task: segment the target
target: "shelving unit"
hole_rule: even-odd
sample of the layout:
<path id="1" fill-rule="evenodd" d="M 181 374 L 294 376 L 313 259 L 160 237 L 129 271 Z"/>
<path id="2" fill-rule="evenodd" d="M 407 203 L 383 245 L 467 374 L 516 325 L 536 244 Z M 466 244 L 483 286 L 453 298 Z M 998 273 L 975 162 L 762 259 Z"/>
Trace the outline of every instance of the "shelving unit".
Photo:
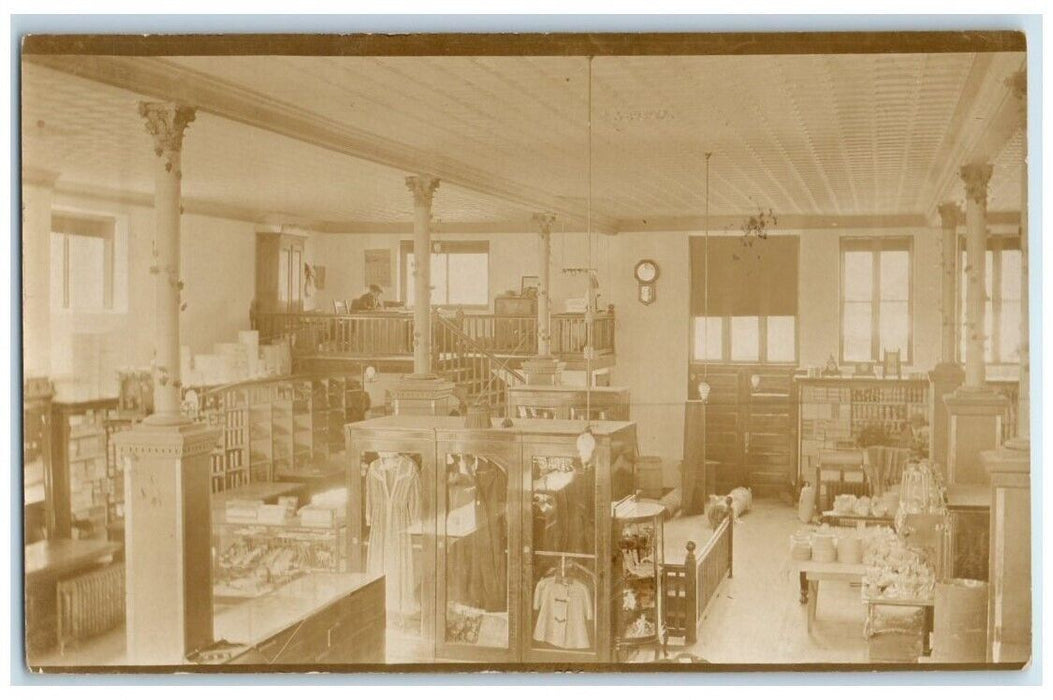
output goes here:
<path id="1" fill-rule="evenodd" d="M 75 529 L 80 538 L 106 538 L 111 502 L 119 489 L 123 495 L 123 480 L 117 481 L 116 456 L 110 452 L 107 423 L 120 420 L 117 414 L 117 398 L 78 402 L 56 402 L 52 404 L 52 457 L 50 478 L 53 521 L 50 537 L 71 538 Z M 111 459 L 115 465 L 112 471 L 109 466 Z"/>
<path id="2" fill-rule="evenodd" d="M 357 379 L 352 377 L 295 377 L 255 380 L 203 390 L 200 400 L 199 419 L 223 428 L 223 438 L 212 455 L 212 491 L 218 492 L 247 484 L 301 477 L 324 469 L 334 455 L 343 450 L 343 424 L 363 419 L 368 402 Z"/>
<path id="3" fill-rule="evenodd" d="M 665 510 L 663 506 L 655 502 L 641 501 L 634 497 L 616 504 L 613 509 L 614 527 L 612 542 L 615 558 L 612 576 L 614 583 L 613 607 L 614 611 L 613 630 L 615 649 L 619 654 L 635 647 L 651 645 L 658 649 L 663 648 L 666 640 L 662 622 L 662 604 L 664 597 L 661 587 L 661 574 L 664 554 L 662 518 Z"/>
<path id="4" fill-rule="evenodd" d="M 894 437 L 909 427 L 911 416 L 919 414 L 928 418 L 930 414 L 930 393 L 928 379 L 882 379 L 869 377 L 815 378 L 797 377 L 798 399 L 799 469 L 805 469 L 817 459 L 820 450 L 855 449 L 858 436 L 868 427 L 880 427 Z"/>
<path id="5" fill-rule="evenodd" d="M 111 540 L 118 539 L 123 540 L 123 536 L 118 537 L 123 532 L 124 514 L 124 477 L 123 462 L 118 458 L 116 446 L 113 438 L 116 434 L 130 429 L 134 426 L 136 421 L 127 417 L 109 418 L 103 422 L 106 434 L 106 472 L 108 483 L 106 498 L 107 516 L 106 526 Z"/>

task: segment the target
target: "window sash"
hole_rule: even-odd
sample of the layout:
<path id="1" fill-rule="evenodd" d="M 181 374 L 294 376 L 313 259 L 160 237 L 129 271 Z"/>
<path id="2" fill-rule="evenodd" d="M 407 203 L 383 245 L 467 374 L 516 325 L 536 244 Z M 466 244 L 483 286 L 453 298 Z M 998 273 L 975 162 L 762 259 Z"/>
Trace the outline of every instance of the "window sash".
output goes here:
<path id="1" fill-rule="evenodd" d="M 1021 290 L 1019 285 L 1020 247 L 1018 236 L 989 236 L 985 256 L 985 269 L 984 360 L 985 364 L 1002 365 L 1019 364 Z M 965 361 L 968 336 L 966 307 L 968 279 L 965 271 L 967 263 L 966 238 L 959 235 L 959 312 L 958 325 L 959 331 L 958 358 L 961 363 Z M 1016 258 L 1011 264 L 1006 263 L 1010 253 Z"/>
<path id="2" fill-rule="evenodd" d="M 433 243 L 431 250 L 431 291 L 430 302 L 432 306 L 450 306 L 484 308 L 490 304 L 489 287 L 489 241 L 442 241 Z M 471 301 L 458 301 L 462 294 L 469 293 L 470 287 L 451 280 L 451 272 L 454 272 L 453 280 L 459 279 L 455 271 L 451 271 L 451 260 L 456 267 L 456 259 L 461 255 L 470 256 L 466 261 L 480 256 L 485 256 L 485 264 L 481 265 L 478 259 L 474 259 L 474 274 L 485 274 L 485 293 L 479 299 Z M 401 241 L 401 270 L 402 276 L 401 289 L 404 303 L 408 309 L 414 306 L 413 249 L 413 241 Z"/>
<path id="3" fill-rule="evenodd" d="M 58 260 L 52 260 L 52 269 L 59 271 L 60 308 L 84 312 L 109 311 L 114 308 L 114 273 L 115 261 L 114 239 L 115 223 L 113 219 L 81 218 L 56 213 L 52 215 L 52 251 L 58 255 Z M 86 269 L 97 264 L 99 269 Z M 97 283 L 91 278 L 98 276 Z"/>
<path id="4" fill-rule="evenodd" d="M 905 363 L 913 363 L 913 238 L 905 236 L 889 237 L 845 237 L 841 238 L 840 311 L 840 362 L 880 362 L 889 341 L 882 335 L 896 329 L 891 319 L 882 319 L 882 307 L 888 312 L 906 305 L 905 340 L 901 328 L 899 341 L 907 346 L 900 350 Z M 904 258 L 900 253 L 905 253 L 905 279 L 894 285 L 884 285 L 881 277 L 896 274 L 895 260 Z M 855 320 L 869 306 L 869 317 L 862 320 L 869 323 L 869 331 L 858 327 L 858 323 L 849 323 L 850 313 Z M 865 293 L 867 277 L 864 260 L 869 261 L 869 294 Z M 869 338 L 869 351 L 863 350 Z M 850 328 L 854 333 L 849 337 Z"/>
<path id="5" fill-rule="evenodd" d="M 799 356 L 798 317 L 790 315 L 770 316 L 725 316 L 693 316 L 691 355 L 691 363 L 714 362 L 756 364 L 796 364 Z M 784 325 L 787 321 L 792 323 L 793 342 L 790 346 L 792 357 L 787 356 L 785 352 L 773 351 L 772 341 L 779 329 L 771 326 Z M 750 344 L 756 343 L 757 351 L 745 353 L 742 349 L 741 340 L 737 343 L 735 329 L 742 331 L 747 329 L 752 333 L 755 327 L 755 339 L 751 337 Z M 708 326 L 711 336 L 707 338 L 704 326 Z M 708 345 L 708 353 L 704 345 Z"/>

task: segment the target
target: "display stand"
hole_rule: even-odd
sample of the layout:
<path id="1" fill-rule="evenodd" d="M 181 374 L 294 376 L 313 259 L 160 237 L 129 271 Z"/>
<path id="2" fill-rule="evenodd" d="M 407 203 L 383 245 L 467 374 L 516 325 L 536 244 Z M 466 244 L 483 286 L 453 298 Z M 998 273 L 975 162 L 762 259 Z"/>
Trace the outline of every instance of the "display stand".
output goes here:
<path id="1" fill-rule="evenodd" d="M 633 649 L 653 645 L 655 658 L 666 655 L 667 634 L 663 622 L 663 609 L 664 592 L 661 588 L 661 572 L 664 561 L 663 524 L 665 509 L 661 504 L 649 501 L 640 501 L 635 495 L 613 505 L 614 530 L 612 540 L 614 551 L 614 567 L 612 573 L 614 584 L 613 604 L 614 612 L 613 630 L 616 660 L 620 660 Z"/>

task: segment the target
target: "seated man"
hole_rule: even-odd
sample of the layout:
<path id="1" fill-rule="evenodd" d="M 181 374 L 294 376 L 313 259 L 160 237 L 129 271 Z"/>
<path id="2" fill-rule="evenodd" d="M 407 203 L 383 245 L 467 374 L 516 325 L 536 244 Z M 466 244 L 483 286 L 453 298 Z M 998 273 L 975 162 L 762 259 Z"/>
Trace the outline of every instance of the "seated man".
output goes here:
<path id="1" fill-rule="evenodd" d="M 370 284 L 367 292 L 361 296 L 352 301 L 350 312 L 371 311 L 382 308 L 381 298 L 382 290 L 378 285 Z"/>

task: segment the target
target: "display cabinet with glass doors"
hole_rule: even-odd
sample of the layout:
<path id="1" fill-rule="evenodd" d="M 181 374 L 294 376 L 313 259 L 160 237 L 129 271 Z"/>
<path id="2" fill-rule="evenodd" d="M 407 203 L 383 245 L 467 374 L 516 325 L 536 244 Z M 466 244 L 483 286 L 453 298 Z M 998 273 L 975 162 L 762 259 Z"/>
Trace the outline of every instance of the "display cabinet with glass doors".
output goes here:
<path id="1" fill-rule="evenodd" d="M 382 573 L 388 578 L 388 634 L 414 634 L 421 656 L 406 661 L 453 660 L 475 662 L 552 662 L 584 664 L 611 659 L 611 504 L 631 487 L 632 456 L 635 452 L 635 427 L 632 423 L 517 419 L 511 428 L 467 429 L 461 417 L 386 416 L 347 426 L 349 465 L 348 535 L 352 570 Z M 595 447 L 583 455 L 578 440 L 587 428 Z"/>

